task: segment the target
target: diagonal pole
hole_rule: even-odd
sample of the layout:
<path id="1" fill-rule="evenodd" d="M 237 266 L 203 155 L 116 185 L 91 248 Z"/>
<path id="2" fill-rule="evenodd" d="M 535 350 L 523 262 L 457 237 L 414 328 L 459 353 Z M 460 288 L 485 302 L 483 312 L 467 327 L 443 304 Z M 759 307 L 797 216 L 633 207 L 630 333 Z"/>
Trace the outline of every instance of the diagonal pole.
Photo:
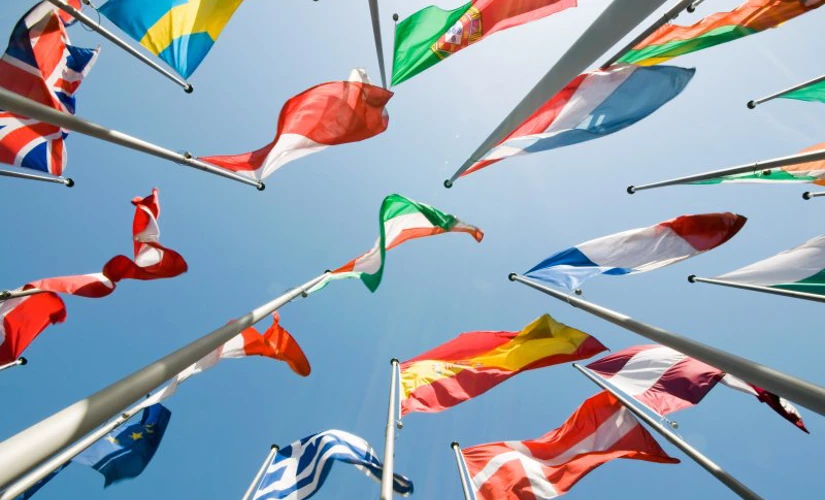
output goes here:
<path id="1" fill-rule="evenodd" d="M 387 84 L 385 66 L 383 45 L 380 26 L 379 10 L 378 5 L 378 0 L 368 0 L 376 50 L 383 88 L 387 89 Z"/>
<path id="2" fill-rule="evenodd" d="M 0 291 L 0 302 L 12 299 L 43 293 L 47 293 L 46 291 L 36 288 L 32 288 L 25 290 L 6 290 Z"/>
<path id="3" fill-rule="evenodd" d="M 762 98 L 749 101 L 746 106 L 750 109 L 754 109 L 758 105 L 771 100 L 782 97 L 787 94 L 805 87 L 811 85 L 825 81 L 825 75 L 821 76 L 786 89 Z"/>
<path id="4" fill-rule="evenodd" d="M 817 294 L 769 287 L 756 285 L 746 284 L 712 278 L 706 278 L 698 277 L 694 275 L 689 275 L 688 280 L 691 284 L 696 282 L 705 283 L 765 293 L 784 296 L 818 302 L 825 302 L 825 296 Z"/>
<path id="5" fill-rule="evenodd" d="M 825 192 L 815 192 L 805 191 L 802 196 L 804 200 L 809 200 L 813 198 L 825 196 Z"/>
<path id="6" fill-rule="evenodd" d="M 272 444 L 269 452 L 265 460 L 253 479 L 250 485 L 244 494 L 241 500 L 252 500 L 252 499 L 257 487 L 264 476 L 270 464 L 279 450 L 278 445 Z"/>
<path id="7" fill-rule="evenodd" d="M 60 176 L 41 175 L 23 172 L 20 172 L 0 169 L 0 176 L 4 176 L 32 180 L 62 184 L 68 187 L 74 187 L 74 182 L 71 178 L 67 178 Z"/>
<path id="8" fill-rule="evenodd" d="M 4 370 L 12 368 L 16 366 L 23 366 L 27 364 L 28 362 L 26 358 L 25 357 L 21 357 L 16 360 L 6 364 L 0 365 L 0 371 L 4 371 Z"/>

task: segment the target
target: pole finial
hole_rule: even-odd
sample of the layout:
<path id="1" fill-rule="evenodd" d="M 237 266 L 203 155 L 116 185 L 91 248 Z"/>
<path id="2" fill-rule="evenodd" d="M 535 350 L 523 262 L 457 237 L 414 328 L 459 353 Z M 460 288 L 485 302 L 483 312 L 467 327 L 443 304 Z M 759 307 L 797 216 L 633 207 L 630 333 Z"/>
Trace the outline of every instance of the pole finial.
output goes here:
<path id="1" fill-rule="evenodd" d="M 279 446 L 276 444 L 271 444 L 270 450 L 279 450 Z"/>
<path id="2" fill-rule="evenodd" d="M 635 194 L 636 190 L 635 186 L 631 185 L 629 186 L 628 186 L 626 190 L 628 194 L 633 195 L 631 194 Z"/>
<path id="3" fill-rule="evenodd" d="M 517 275 L 517 273 L 511 273 L 508 275 L 508 279 L 511 281 L 515 281 L 515 279 Z"/>
<path id="4" fill-rule="evenodd" d="M 393 21 L 398 22 L 399 19 L 399 15 L 396 13 L 394 13 L 392 17 L 393 19 Z"/>
<path id="5" fill-rule="evenodd" d="M 453 182 L 450 180 L 445 180 L 443 184 L 445 188 L 449 189 L 453 186 Z"/>
<path id="6" fill-rule="evenodd" d="M 395 365 L 400 363 L 398 359 L 394 357 L 390 360 L 390 364 L 393 365 Z"/>
<path id="7" fill-rule="evenodd" d="M 755 109 L 757 105 L 757 104 L 754 100 L 750 100 L 749 102 L 748 100 L 747 107 L 749 109 Z"/>
<path id="8" fill-rule="evenodd" d="M 75 184 L 75 183 L 72 178 L 66 178 L 64 182 L 64 185 L 69 188 L 72 188 Z"/>
<path id="9" fill-rule="evenodd" d="M 455 449 L 459 448 L 460 445 L 459 444 L 457 441 L 453 441 L 450 446 L 451 446 L 451 448 Z"/>
<path id="10" fill-rule="evenodd" d="M 191 84 L 187 84 L 184 88 L 184 92 L 188 94 L 192 94 L 194 90 L 194 88 Z"/>
<path id="11" fill-rule="evenodd" d="M 574 292 L 577 296 L 581 296 L 583 293 L 583 292 L 580 288 L 576 288 L 574 291 Z"/>
<path id="12" fill-rule="evenodd" d="M 692 274 L 687 277 L 688 282 L 693 283 L 695 283 L 696 277 L 696 275 Z"/>
<path id="13" fill-rule="evenodd" d="M 809 191 L 807 191 L 802 194 L 802 198 L 805 200 L 809 200 L 813 197 L 811 197 L 811 192 Z M 2 294 L 0 294 L 0 297 L 2 297 Z"/>
<path id="14" fill-rule="evenodd" d="M 23 357 L 19 357 L 18 360 L 19 365 L 22 366 L 26 365 L 28 362 L 27 358 Z"/>
<path id="15" fill-rule="evenodd" d="M 259 182 L 256 186 L 256 189 L 259 191 L 264 191 L 266 187 L 264 183 L 263 182 Z"/>

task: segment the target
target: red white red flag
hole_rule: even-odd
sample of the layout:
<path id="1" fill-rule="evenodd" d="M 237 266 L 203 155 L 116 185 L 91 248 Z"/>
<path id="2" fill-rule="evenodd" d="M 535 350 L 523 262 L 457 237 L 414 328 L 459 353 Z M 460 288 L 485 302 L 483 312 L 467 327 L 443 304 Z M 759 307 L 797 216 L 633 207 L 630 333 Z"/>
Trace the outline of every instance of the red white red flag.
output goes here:
<path id="1" fill-rule="evenodd" d="M 17 359 L 20 355 L 37 336 L 50 325 L 63 322 L 66 318 L 66 309 L 61 299 L 54 292 L 10 299 L 0 302 L 0 364 L 9 363 Z"/>

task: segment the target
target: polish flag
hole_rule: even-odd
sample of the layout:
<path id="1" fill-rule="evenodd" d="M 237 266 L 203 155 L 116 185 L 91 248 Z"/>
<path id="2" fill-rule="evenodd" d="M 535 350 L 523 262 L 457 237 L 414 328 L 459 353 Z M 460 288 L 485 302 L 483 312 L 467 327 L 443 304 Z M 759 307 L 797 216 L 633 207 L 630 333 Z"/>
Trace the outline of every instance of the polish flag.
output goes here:
<path id="1" fill-rule="evenodd" d="M 16 360 L 20 355 L 37 336 L 50 325 L 61 323 L 66 320 L 66 309 L 60 297 L 53 293 L 39 294 L 0 301 L 0 364 L 10 363 Z"/>

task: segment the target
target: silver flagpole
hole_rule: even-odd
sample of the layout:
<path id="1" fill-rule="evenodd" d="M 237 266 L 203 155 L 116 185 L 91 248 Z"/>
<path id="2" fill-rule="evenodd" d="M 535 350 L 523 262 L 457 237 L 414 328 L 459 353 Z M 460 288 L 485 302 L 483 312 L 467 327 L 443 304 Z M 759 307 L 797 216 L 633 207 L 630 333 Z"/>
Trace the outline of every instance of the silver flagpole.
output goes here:
<path id="1" fill-rule="evenodd" d="M 260 190 L 264 189 L 264 184 L 194 158 L 189 153 L 181 154 L 111 129 L 106 128 L 94 123 L 67 113 L 64 113 L 16 94 L 0 87 L 0 109 L 64 128 L 68 130 L 116 144 L 161 158 L 186 166 L 205 171 L 250 185 L 256 186 Z"/>
<path id="2" fill-rule="evenodd" d="M 825 302 L 825 296 L 812 293 L 801 292 L 792 290 L 778 289 L 765 286 L 743 284 L 725 280 L 698 277 L 694 275 L 690 275 L 687 280 L 691 283 L 698 282 L 748 290 L 777 295 L 787 296 L 794 298 L 819 302 Z"/>
<path id="3" fill-rule="evenodd" d="M 382 86 L 386 89 L 387 85 L 384 57 L 383 45 L 381 33 L 379 15 L 378 0 L 368 0 L 374 36 L 375 45 L 382 82 Z"/>
<path id="4" fill-rule="evenodd" d="M 192 85 L 164 68 L 157 63 L 135 49 L 89 17 L 62 0 L 47 0 L 53 5 L 69 14 L 86 26 L 104 37 L 139 60 L 165 76 L 182 87 L 186 93 L 192 93 L 193 89 Z"/>
<path id="5" fill-rule="evenodd" d="M 548 72 L 450 178 L 443 183 L 446 188 L 450 188 L 456 179 L 522 123 L 574 78 L 585 70 L 600 56 L 664 3 L 666 0 L 614 0 Z"/>
<path id="6" fill-rule="evenodd" d="M 723 469 L 684 440 L 649 415 L 639 409 L 626 398 L 607 384 L 600 377 L 576 363 L 572 363 L 574 367 L 597 385 L 610 393 L 615 397 L 633 414 L 668 440 L 737 495 L 744 499 L 755 500 L 761 500 L 762 498 Z"/>
<path id="7" fill-rule="evenodd" d="M 690 13 L 693 13 L 698 7 L 700 5 L 705 1 L 703 0 L 697 0 L 691 4 L 686 10 Z"/>
<path id="8" fill-rule="evenodd" d="M 28 362 L 26 358 L 25 357 L 21 357 L 16 360 L 12 362 L 6 364 L 0 365 L 0 371 L 1 371 L 12 368 L 16 366 L 23 366 L 27 364 Z"/>
<path id="9" fill-rule="evenodd" d="M 464 495 L 465 500 L 474 500 L 469 488 L 465 474 L 469 474 L 466 471 L 466 464 L 461 453 L 459 443 L 454 441 L 451 446 L 454 452 Z"/>
<path id="10" fill-rule="evenodd" d="M 396 414 L 398 378 L 397 376 L 399 363 L 398 359 L 394 358 L 391 361 L 392 371 L 387 421 L 385 433 L 385 441 L 384 458 L 381 482 L 381 489 L 380 500 L 391 500 L 393 496 L 394 449 L 396 418 Z"/>
<path id="11" fill-rule="evenodd" d="M 0 170 L 0 176 L 4 176 L 32 180 L 62 184 L 68 187 L 74 187 L 74 182 L 71 178 L 67 178 L 60 176 L 41 175 L 7 170 Z"/>
<path id="12" fill-rule="evenodd" d="M 772 169 L 809 162 L 817 161 L 825 159 L 825 149 L 818 150 L 766 160 L 729 168 L 688 176 L 636 186 L 632 185 L 627 188 L 628 194 L 633 194 L 638 191 L 673 185 L 682 184 L 711 179 L 723 176 L 755 172 L 760 170 L 764 171 L 763 175 L 769 176 Z"/>
<path id="13" fill-rule="evenodd" d="M 257 323 L 328 277 L 327 272 L 258 307 L 247 314 L 135 372 L 87 398 L 77 402 L 0 443 L 0 490 L 30 471 L 64 448 L 126 408 L 130 404 L 156 388 L 234 337 L 243 330 Z"/>
<path id="14" fill-rule="evenodd" d="M 825 192 L 811 192 L 807 191 L 809 192 L 804 192 L 802 196 L 804 200 L 809 200 L 813 198 L 825 196 Z"/>
<path id="15" fill-rule="evenodd" d="M 825 75 L 821 76 L 786 89 L 762 98 L 749 101 L 746 106 L 750 109 L 754 109 L 758 105 L 763 103 L 783 96 L 786 94 L 810 85 L 825 81 Z"/>
<path id="16" fill-rule="evenodd" d="M 278 445 L 272 444 L 269 452 L 261 467 L 256 474 L 252 482 L 246 491 L 241 500 L 250 500 L 252 499 L 258 485 L 264 476 L 272 460 L 273 460 L 279 449 Z"/>
<path id="17" fill-rule="evenodd" d="M 0 291 L 0 302 L 1 302 L 15 298 L 29 296 L 46 292 L 40 289 L 36 288 L 32 288 L 27 290 L 8 290 Z"/>
<path id="18" fill-rule="evenodd" d="M 509 279 L 523 284 L 616 325 L 736 376 L 825 416 L 825 388 L 749 360 L 709 346 L 688 338 L 636 320 L 625 315 L 536 283 L 512 272 Z"/>

